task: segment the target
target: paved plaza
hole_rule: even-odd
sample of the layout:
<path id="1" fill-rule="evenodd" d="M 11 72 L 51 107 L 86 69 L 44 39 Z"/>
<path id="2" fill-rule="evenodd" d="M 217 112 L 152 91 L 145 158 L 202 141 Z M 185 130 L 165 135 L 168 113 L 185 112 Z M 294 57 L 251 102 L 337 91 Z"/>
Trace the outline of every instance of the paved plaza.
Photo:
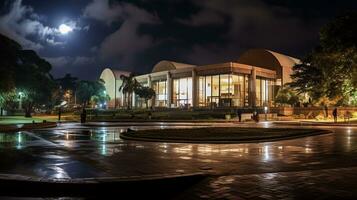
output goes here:
<path id="1" fill-rule="evenodd" d="M 161 143 L 126 141 L 120 139 L 120 133 L 128 128 L 135 129 L 170 128 L 200 126 L 253 126 L 252 124 L 245 125 L 227 124 L 154 123 L 144 126 L 120 124 L 106 127 L 83 127 L 76 124 L 64 124 L 55 129 L 30 132 L 15 133 L 13 142 L 0 143 L 0 173 L 7 174 L 19 174 L 32 177 L 50 178 L 124 177 L 169 174 L 178 174 L 202 172 L 209 173 L 210 177 L 195 185 L 188 183 L 188 190 L 177 199 L 291 199 L 357 199 L 357 191 L 354 184 L 357 180 L 357 127 L 316 127 L 331 130 L 335 133 L 297 139 L 272 142 L 241 144 L 193 144 Z M 283 127 L 267 123 L 262 123 L 254 126 L 269 127 Z"/>

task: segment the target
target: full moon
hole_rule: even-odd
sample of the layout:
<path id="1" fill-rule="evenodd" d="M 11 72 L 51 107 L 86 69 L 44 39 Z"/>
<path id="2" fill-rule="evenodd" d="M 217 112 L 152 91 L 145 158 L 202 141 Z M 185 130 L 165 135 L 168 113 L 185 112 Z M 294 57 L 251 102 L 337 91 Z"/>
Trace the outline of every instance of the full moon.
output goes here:
<path id="1" fill-rule="evenodd" d="M 65 24 L 61 24 L 59 27 L 59 30 L 61 34 L 66 34 L 72 31 L 72 28 Z"/>

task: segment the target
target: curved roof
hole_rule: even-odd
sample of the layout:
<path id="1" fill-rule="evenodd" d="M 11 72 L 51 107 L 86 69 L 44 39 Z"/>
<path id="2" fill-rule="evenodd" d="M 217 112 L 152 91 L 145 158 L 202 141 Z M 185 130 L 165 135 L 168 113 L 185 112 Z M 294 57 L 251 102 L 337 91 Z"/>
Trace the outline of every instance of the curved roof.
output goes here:
<path id="1" fill-rule="evenodd" d="M 157 72 L 173 70 L 178 69 L 191 68 L 196 66 L 194 65 L 188 64 L 175 62 L 171 61 L 164 60 L 159 62 L 154 66 L 152 72 Z"/>
<path id="2" fill-rule="evenodd" d="M 239 63 L 250 65 L 276 70 L 276 69 L 280 69 L 283 67 L 292 67 L 296 64 L 300 64 L 300 60 L 292 57 L 275 52 L 270 50 L 262 49 L 251 49 L 242 54 L 238 60 Z"/>
<path id="3" fill-rule="evenodd" d="M 123 75 L 128 76 L 132 73 L 130 72 L 119 70 L 114 70 L 110 68 L 105 68 L 102 72 L 102 73 L 107 70 L 109 70 L 114 76 L 116 80 L 119 80 L 121 75 Z"/>

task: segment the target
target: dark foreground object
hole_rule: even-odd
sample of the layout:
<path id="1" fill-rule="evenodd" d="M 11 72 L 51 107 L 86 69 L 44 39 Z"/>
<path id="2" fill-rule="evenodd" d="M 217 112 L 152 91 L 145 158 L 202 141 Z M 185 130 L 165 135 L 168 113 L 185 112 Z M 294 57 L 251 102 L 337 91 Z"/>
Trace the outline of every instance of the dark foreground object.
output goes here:
<path id="1" fill-rule="evenodd" d="M 107 178 L 70 179 L 69 180 L 61 179 L 44 180 L 38 179 L 34 180 L 26 177 L 1 177 L 0 182 L 0 196 L 15 197 L 83 197 L 88 198 L 119 197 L 129 197 L 133 198 L 137 197 L 141 197 L 157 199 L 163 199 L 172 198 L 182 193 L 189 188 L 206 178 L 207 176 L 201 173 L 197 173 L 193 174 L 160 177 L 141 177 L 137 179 Z"/>
<path id="2" fill-rule="evenodd" d="M 120 135 L 121 138 L 129 140 L 151 141 L 158 142 L 163 142 L 206 143 L 229 143 L 252 142 L 272 141 L 286 139 L 292 139 L 309 136 L 331 133 L 331 131 L 319 129 L 286 128 L 257 128 L 235 127 L 211 127 L 207 128 L 176 129 L 143 130 L 135 131 L 129 129 Z"/>

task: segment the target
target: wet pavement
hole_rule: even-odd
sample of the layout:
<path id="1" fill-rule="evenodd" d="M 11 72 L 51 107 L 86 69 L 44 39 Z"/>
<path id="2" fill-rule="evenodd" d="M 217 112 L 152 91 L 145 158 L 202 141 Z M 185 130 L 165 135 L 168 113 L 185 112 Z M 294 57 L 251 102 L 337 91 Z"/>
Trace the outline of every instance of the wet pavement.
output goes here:
<path id="1" fill-rule="evenodd" d="M 124 141 L 120 139 L 120 133 L 128 128 L 135 129 L 172 128 L 183 127 L 187 128 L 201 126 L 238 126 L 237 124 L 187 123 L 154 123 L 141 126 L 137 124 L 111 124 L 107 127 L 83 127 L 77 124 L 64 124 L 55 129 L 30 132 L 21 132 L 8 134 L 0 133 L 0 173 L 13 174 L 19 174 L 33 177 L 56 178 L 117 177 L 139 176 L 143 175 L 206 172 L 212 173 L 212 177 L 190 189 L 187 194 L 183 194 L 182 199 L 216 198 L 237 199 L 287 199 L 302 198 L 304 194 L 315 191 L 324 195 L 311 197 L 324 199 L 330 197 L 357 198 L 353 185 L 357 180 L 357 127 L 316 127 L 335 131 L 331 134 L 282 141 L 261 143 L 237 144 L 189 144 Z M 268 127 L 283 127 L 267 123 L 261 123 L 257 126 Z M 254 126 L 250 124 L 242 126 Z"/>

